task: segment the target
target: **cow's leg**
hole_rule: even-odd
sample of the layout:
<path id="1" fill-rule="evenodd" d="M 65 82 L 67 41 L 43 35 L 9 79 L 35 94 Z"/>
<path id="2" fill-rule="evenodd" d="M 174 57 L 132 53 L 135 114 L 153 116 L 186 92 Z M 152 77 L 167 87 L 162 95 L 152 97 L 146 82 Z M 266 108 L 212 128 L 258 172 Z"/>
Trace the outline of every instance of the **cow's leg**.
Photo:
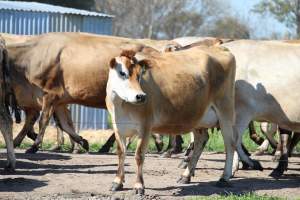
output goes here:
<path id="1" fill-rule="evenodd" d="M 26 135 L 31 136 L 30 138 L 34 140 L 36 139 L 36 135 L 33 128 L 34 124 L 38 118 L 39 116 L 39 111 L 35 110 L 25 110 L 25 123 L 22 129 L 14 140 L 14 147 L 16 147 L 20 145 Z"/>
<path id="2" fill-rule="evenodd" d="M 124 163 L 126 155 L 126 138 L 116 132 L 115 135 L 117 143 L 117 147 L 118 163 L 118 168 L 116 176 L 113 182 L 110 190 L 113 191 L 119 191 L 123 189 L 123 184 L 125 181 L 125 176 Z"/>
<path id="3" fill-rule="evenodd" d="M 169 138 L 169 144 L 167 148 L 167 151 L 161 156 L 166 158 L 168 157 L 171 157 L 172 154 L 177 154 L 182 152 L 182 146 L 183 140 L 181 136 L 182 135 L 170 135 Z"/>
<path id="4" fill-rule="evenodd" d="M 64 137 L 62 129 L 56 125 L 57 135 L 56 143 L 51 149 L 51 151 L 61 151 L 63 147 L 64 143 Z"/>
<path id="5" fill-rule="evenodd" d="M 42 112 L 41 117 L 39 123 L 39 133 L 33 145 L 27 150 L 26 149 L 26 153 L 36 153 L 38 150 L 41 143 L 42 143 L 46 128 L 49 123 L 51 117 L 54 111 L 53 103 L 54 99 L 54 97 L 50 95 L 46 95 L 43 97 L 43 101 Z"/>
<path id="6" fill-rule="evenodd" d="M 0 119 L 1 124 L 0 129 L 3 135 L 5 141 L 7 152 L 7 163 L 5 169 L 5 170 L 9 172 L 13 172 L 15 169 L 16 160 L 14 150 L 13 140 L 12 125 L 13 122 L 8 112 L 3 108 L 3 110 L 1 110 Z"/>
<path id="7" fill-rule="evenodd" d="M 300 133 L 298 132 L 294 132 L 293 136 L 291 140 L 291 142 L 288 149 L 288 156 L 291 157 L 293 150 L 300 140 Z"/>
<path id="8" fill-rule="evenodd" d="M 279 128 L 279 137 L 278 142 L 276 148 L 276 150 L 274 154 L 273 161 L 279 161 L 282 155 L 282 149 L 283 143 L 281 142 L 283 142 L 281 138 L 283 138 L 280 136 L 285 134 L 284 133 L 285 131 L 283 129 Z M 283 133 L 280 132 L 283 131 Z"/>
<path id="9" fill-rule="evenodd" d="M 87 141 L 77 134 L 76 134 L 71 117 L 70 113 L 67 107 L 63 105 L 62 106 L 58 106 L 55 110 L 56 115 L 59 120 L 62 130 L 66 132 L 70 137 L 73 140 L 77 143 L 81 145 L 86 151 L 89 151 L 89 145 Z"/>
<path id="10" fill-rule="evenodd" d="M 263 155 L 264 153 L 265 152 L 266 152 L 270 143 L 268 139 L 265 139 L 263 142 L 257 149 L 253 154 L 256 155 Z"/>
<path id="11" fill-rule="evenodd" d="M 51 148 L 52 151 L 58 151 L 62 150 L 62 148 L 64 144 L 64 138 L 62 129 L 59 121 L 54 111 L 53 115 L 53 119 L 54 119 L 57 132 L 57 136 L 56 145 L 55 143 L 54 147 Z"/>
<path id="12" fill-rule="evenodd" d="M 236 137 L 234 137 L 233 127 L 234 117 L 235 119 L 234 106 L 234 96 L 228 92 L 222 99 L 216 101 L 214 107 L 219 120 L 219 122 L 221 129 L 224 141 L 224 143 L 226 154 L 226 158 L 224 170 L 223 174 L 219 181 L 217 182 L 217 186 L 224 187 L 228 186 L 228 182 L 232 175 L 233 157 L 235 149 L 236 143 Z"/>
<path id="13" fill-rule="evenodd" d="M 168 135 L 168 145 L 165 151 L 161 156 L 161 157 L 166 158 L 170 158 L 172 154 L 171 152 L 172 146 L 173 142 L 174 144 L 175 136 L 173 135 Z"/>
<path id="14" fill-rule="evenodd" d="M 55 122 L 57 131 L 57 142 L 55 146 L 50 150 L 54 151 L 61 151 L 63 149 L 64 141 L 63 129 L 59 119 L 54 111 L 53 116 L 53 118 Z M 77 152 L 78 149 L 74 150 L 75 145 L 74 141 L 70 135 L 69 134 L 71 146 L 70 152 L 74 152 L 73 153 Z M 73 130 L 75 130 L 73 124 L 73 122 L 71 122 L 69 123 Z M 71 115 L 70 110 L 68 109 L 65 111 L 68 112 L 68 116 L 72 116 Z M 72 120 L 71 117 L 69 117 L 68 119 Z"/>
<path id="15" fill-rule="evenodd" d="M 101 148 L 98 152 L 101 153 L 108 153 L 110 149 L 111 148 L 112 148 L 115 141 L 116 141 L 115 134 L 116 133 L 112 133 L 112 134 L 107 141 Z"/>
<path id="16" fill-rule="evenodd" d="M 194 176 L 194 172 L 198 161 L 209 138 L 207 129 L 198 129 L 194 131 L 194 149 L 192 154 L 188 161 L 187 166 L 185 170 L 178 181 L 176 182 L 186 184 L 190 183 L 191 177 L 192 176 Z"/>
<path id="17" fill-rule="evenodd" d="M 257 134 L 254 126 L 254 121 L 251 121 L 248 127 L 249 127 L 249 135 L 253 142 L 254 141 L 257 145 L 261 145 L 263 143 L 264 139 Z"/>
<path id="18" fill-rule="evenodd" d="M 276 149 L 277 145 L 277 141 L 274 138 L 275 135 L 277 131 L 277 124 L 271 123 L 267 123 L 266 127 L 265 125 L 264 127 L 264 123 L 261 123 L 261 129 L 263 133 L 264 133 L 266 137 L 269 141 L 272 148 L 275 149 Z"/>
<path id="19" fill-rule="evenodd" d="M 145 157 L 145 153 L 146 153 L 150 137 L 150 130 L 144 130 L 143 133 L 142 131 L 138 137 L 137 145 L 135 154 L 135 158 L 137 166 L 137 176 L 136 181 L 134 185 L 134 188 L 137 194 L 144 194 L 144 189 L 143 170 L 143 166 Z"/>
<path id="20" fill-rule="evenodd" d="M 276 167 L 270 175 L 271 176 L 275 178 L 280 177 L 282 174 L 283 176 L 284 171 L 287 171 L 288 165 L 288 148 L 289 139 L 291 135 L 291 132 L 287 130 L 279 128 L 280 132 L 281 148 L 282 155 L 281 156 L 279 160 L 278 166 Z"/>
<path id="21" fill-rule="evenodd" d="M 158 152 L 161 152 L 163 148 L 163 144 L 164 146 L 163 141 L 163 136 L 159 134 L 154 133 L 153 135 L 152 133 L 152 138 L 154 139 L 156 147 Z"/>
<path id="22" fill-rule="evenodd" d="M 178 168 L 184 169 L 186 168 L 189 161 L 192 155 L 194 148 L 194 133 L 192 132 L 191 131 L 190 136 L 191 138 L 190 143 L 184 154 L 185 158 L 183 159 L 182 160 L 178 166 Z"/>
<path id="23" fill-rule="evenodd" d="M 245 163 L 252 169 L 260 170 L 264 170 L 263 169 L 261 165 L 258 161 L 252 159 L 244 152 L 241 143 L 242 145 L 242 136 L 248 125 L 251 121 L 252 117 L 252 114 L 247 112 L 247 109 L 244 110 L 241 106 L 240 108 L 236 113 L 236 120 L 234 128 L 235 134 L 235 135 L 237 138 L 237 150 L 240 160 Z"/>

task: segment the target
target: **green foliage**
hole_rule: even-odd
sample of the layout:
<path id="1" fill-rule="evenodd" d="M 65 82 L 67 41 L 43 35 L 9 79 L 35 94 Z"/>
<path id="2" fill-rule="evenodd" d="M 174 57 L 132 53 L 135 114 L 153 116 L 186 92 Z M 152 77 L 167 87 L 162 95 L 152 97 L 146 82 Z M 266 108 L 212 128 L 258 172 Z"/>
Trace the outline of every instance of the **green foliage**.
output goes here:
<path id="1" fill-rule="evenodd" d="M 250 37 L 250 28 L 245 24 L 247 23 L 243 23 L 236 18 L 231 16 L 227 16 L 218 20 L 217 20 L 212 29 L 210 34 L 213 36 L 218 37 L 225 38 L 244 39 L 249 39 Z"/>
<path id="2" fill-rule="evenodd" d="M 262 0 L 262 1 L 255 5 L 252 11 L 258 13 L 262 14 L 266 14 L 268 13 L 275 17 L 279 22 L 281 22 L 285 23 L 287 27 L 296 27 L 297 25 L 297 16 L 299 13 L 299 7 L 300 1 L 298 0 Z"/>

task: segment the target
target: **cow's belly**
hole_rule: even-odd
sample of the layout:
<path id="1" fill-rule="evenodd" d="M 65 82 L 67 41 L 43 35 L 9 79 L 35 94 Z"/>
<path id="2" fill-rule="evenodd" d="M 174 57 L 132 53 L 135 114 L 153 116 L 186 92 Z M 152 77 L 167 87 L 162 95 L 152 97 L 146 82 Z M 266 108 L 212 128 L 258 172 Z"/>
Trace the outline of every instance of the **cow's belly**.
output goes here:
<path id="1" fill-rule="evenodd" d="M 180 134 L 185 133 L 191 131 L 196 128 L 211 128 L 216 126 L 218 122 L 218 119 L 216 114 L 214 110 L 210 107 L 210 108 L 206 110 L 203 114 L 198 117 L 194 117 L 189 119 L 184 119 L 175 121 L 171 121 L 171 120 L 166 123 L 167 122 L 158 124 L 154 126 L 152 130 L 155 132 L 163 134 Z"/>
<path id="2" fill-rule="evenodd" d="M 238 82 L 236 91 L 237 99 L 242 99 L 242 102 L 237 103 L 236 110 L 238 116 L 242 116 L 251 113 L 251 119 L 261 121 L 267 121 L 279 124 L 283 128 L 284 128 L 296 131 L 300 131 L 300 92 L 298 88 L 300 82 L 292 77 L 288 80 L 283 80 L 276 82 L 273 80 L 271 81 L 267 78 L 263 80 L 259 81 L 251 79 L 244 83 L 243 88 Z M 248 113 L 245 113 L 245 105 L 247 109 L 246 109 Z M 238 113 L 243 111 L 244 113 Z"/>

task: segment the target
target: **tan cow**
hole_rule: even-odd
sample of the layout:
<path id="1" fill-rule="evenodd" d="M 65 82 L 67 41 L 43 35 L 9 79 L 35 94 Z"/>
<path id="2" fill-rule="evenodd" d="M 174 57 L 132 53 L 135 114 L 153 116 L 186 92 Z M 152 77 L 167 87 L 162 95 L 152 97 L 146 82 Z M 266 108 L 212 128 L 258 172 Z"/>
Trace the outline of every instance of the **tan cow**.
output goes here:
<path id="1" fill-rule="evenodd" d="M 124 180 L 125 138 L 134 134 L 138 134 L 138 140 L 135 157 L 137 165 L 137 178 L 134 188 L 137 193 L 144 193 L 144 184 L 142 172 L 144 157 L 147 147 L 150 131 L 161 133 L 177 134 L 202 127 L 209 127 L 217 122 L 209 119 L 209 113 L 216 111 L 219 119 L 223 134 L 226 148 L 226 160 L 224 173 L 219 183 L 226 183 L 231 176 L 233 152 L 235 144 L 233 134 L 232 125 L 234 122 L 234 86 L 235 66 L 234 57 L 227 51 L 223 49 L 215 47 L 196 47 L 188 50 L 168 53 L 157 53 L 146 48 L 148 52 L 135 55 L 135 51 L 125 51 L 119 56 L 111 60 L 110 65 L 109 79 L 107 85 L 107 93 L 106 102 L 108 109 L 112 116 L 113 126 L 118 143 L 118 149 L 119 163 L 117 175 L 112 186 L 113 191 L 122 189 Z M 199 144 L 200 138 L 202 134 L 195 134 L 195 153 L 192 158 L 192 162 L 188 165 L 187 170 L 182 174 L 185 176 L 195 169 L 191 168 L 198 159 L 197 151 Z M 202 118 L 205 114 L 206 118 Z"/>

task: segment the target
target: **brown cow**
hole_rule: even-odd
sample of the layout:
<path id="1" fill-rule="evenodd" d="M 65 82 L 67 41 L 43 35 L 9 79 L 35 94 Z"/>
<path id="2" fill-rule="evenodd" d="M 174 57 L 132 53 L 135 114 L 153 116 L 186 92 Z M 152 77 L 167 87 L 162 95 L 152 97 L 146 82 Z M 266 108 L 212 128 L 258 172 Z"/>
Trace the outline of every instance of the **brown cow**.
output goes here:
<path id="1" fill-rule="evenodd" d="M 21 97 L 29 92 L 32 98 L 29 102 L 28 99 L 18 99 L 18 102 L 24 110 L 28 110 L 36 112 L 42 110 L 39 135 L 33 145 L 27 152 L 32 153 L 37 151 L 38 147 L 42 140 L 45 129 L 51 115 L 55 112 L 59 120 L 64 131 L 71 135 L 73 139 L 88 148 L 88 143 L 75 133 L 66 105 L 71 103 L 100 108 L 105 108 L 105 92 L 108 73 L 108 69 L 107 64 L 112 57 L 119 55 L 122 49 L 130 47 L 138 49 L 141 46 L 139 42 L 131 39 L 106 36 L 101 36 L 83 33 L 50 33 L 30 38 L 26 43 L 18 44 L 13 44 L 8 46 L 9 55 L 13 71 L 14 84 L 16 95 Z M 35 119 L 31 117 L 26 124 L 31 128 Z"/>
<path id="2" fill-rule="evenodd" d="M 144 193 L 144 184 L 142 172 L 144 158 L 147 147 L 150 131 L 161 133 L 177 134 L 202 127 L 208 127 L 212 126 L 211 121 L 205 117 L 210 112 L 216 111 L 222 131 L 226 148 L 226 162 L 223 175 L 219 183 L 223 185 L 227 183 L 232 174 L 232 165 L 233 153 L 235 146 L 232 127 L 234 122 L 234 88 L 235 66 L 234 58 L 229 51 L 216 47 L 196 47 L 187 50 L 168 53 L 156 53 L 152 51 L 145 53 L 135 55 L 135 51 L 125 51 L 119 56 L 111 60 L 110 64 L 111 68 L 107 85 L 107 94 L 106 101 L 107 107 L 112 116 L 113 126 L 118 143 L 118 148 L 119 164 L 117 174 L 112 186 L 112 190 L 118 190 L 122 189 L 124 180 L 125 138 L 134 134 L 138 135 L 138 140 L 135 157 L 137 165 L 137 178 L 134 188 L 137 193 Z M 199 157 L 199 151 L 202 134 L 195 134 L 195 150 L 191 160 L 182 176 L 189 177 L 193 172 L 197 161 Z M 216 125 L 216 120 L 212 123 Z"/>

